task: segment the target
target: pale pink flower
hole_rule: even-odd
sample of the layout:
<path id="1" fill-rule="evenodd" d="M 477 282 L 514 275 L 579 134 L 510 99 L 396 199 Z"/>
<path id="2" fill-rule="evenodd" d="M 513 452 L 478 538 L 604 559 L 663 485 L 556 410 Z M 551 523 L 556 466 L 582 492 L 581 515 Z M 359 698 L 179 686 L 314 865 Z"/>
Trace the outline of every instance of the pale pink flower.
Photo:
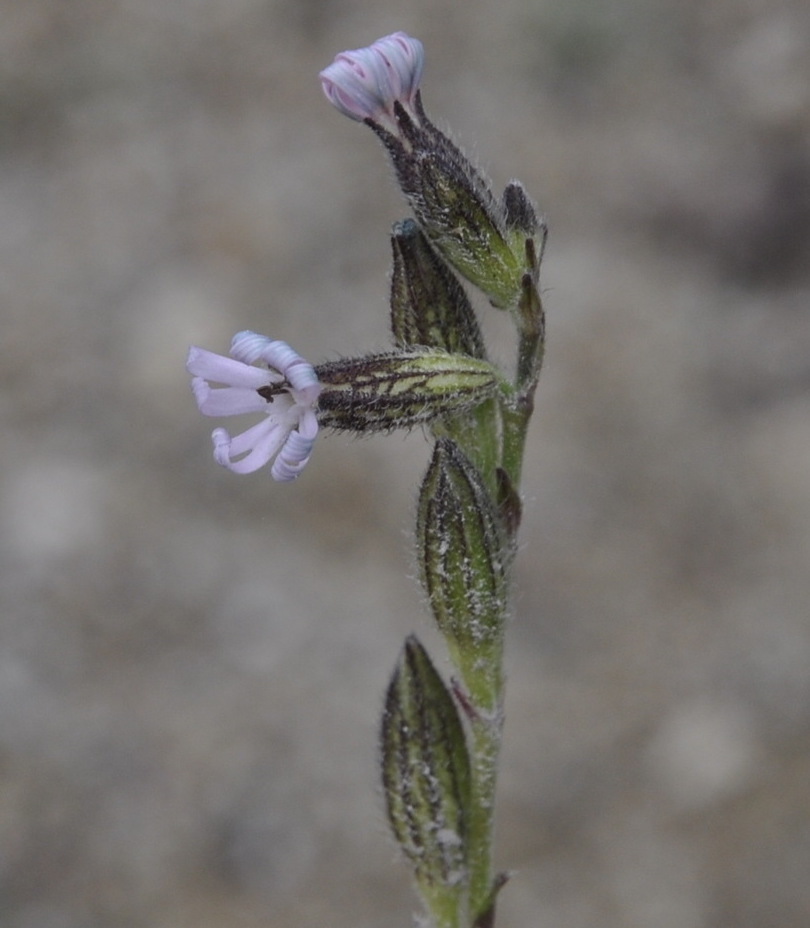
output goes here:
<path id="1" fill-rule="evenodd" d="M 319 73 L 326 98 L 343 114 L 356 121 L 372 120 L 376 122 L 386 122 L 396 130 L 394 103 L 398 100 L 412 115 L 424 64 L 424 51 L 422 43 L 400 31 L 378 40 L 368 47 L 339 53 L 331 65 Z"/>
<path id="2" fill-rule="evenodd" d="M 315 409 L 321 387 L 313 367 L 282 341 L 276 341 L 249 331 L 243 331 L 233 337 L 229 358 L 197 347 L 190 348 L 186 368 L 193 375 L 192 388 L 200 411 L 206 416 L 227 416 L 258 412 L 266 414 L 262 421 L 232 438 L 224 428 L 216 428 L 212 434 L 215 461 L 236 473 L 251 473 L 273 460 L 271 475 L 276 481 L 292 481 L 299 475 L 308 462 L 319 427 Z M 262 360 L 268 368 L 253 366 Z"/>

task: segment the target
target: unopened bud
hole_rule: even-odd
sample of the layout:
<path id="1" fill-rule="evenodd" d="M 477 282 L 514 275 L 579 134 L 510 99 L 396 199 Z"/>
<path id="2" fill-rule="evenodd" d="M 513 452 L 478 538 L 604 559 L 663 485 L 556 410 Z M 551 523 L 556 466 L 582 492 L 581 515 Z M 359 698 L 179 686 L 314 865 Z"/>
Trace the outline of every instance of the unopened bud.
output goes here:
<path id="1" fill-rule="evenodd" d="M 476 705 L 494 711 L 499 681 L 492 677 L 499 672 L 507 605 L 508 544 L 499 513 L 479 473 L 454 442 L 445 439 L 438 441 L 420 491 L 417 518 L 417 548 L 421 577 L 437 624 L 446 640 L 453 659 Z"/>
<path id="2" fill-rule="evenodd" d="M 466 844 L 471 787 L 471 766 L 463 727 L 454 700 L 419 641 L 413 635 L 407 639 L 387 692 L 381 728 L 382 777 L 388 817 L 398 843 L 413 865 L 418 885 L 434 914 L 443 909 L 457 912 L 459 898 L 466 890 L 467 875 Z"/>
<path id="3" fill-rule="evenodd" d="M 430 242 L 458 272 L 481 289 L 497 308 L 513 308 L 520 297 L 522 277 L 526 271 L 527 238 L 533 234 L 525 193 L 520 204 L 512 203 L 512 192 L 506 189 L 510 202 L 496 200 L 485 177 L 449 138 L 430 121 L 424 110 L 418 88 L 425 54 L 421 43 L 400 32 L 379 40 L 367 48 L 342 53 L 320 76 L 327 98 L 345 115 L 365 123 L 375 132 L 388 150 L 401 188 Z"/>
<path id="4" fill-rule="evenodd" d="M 393 107 L 395 100 L 413 112 L 414 99 L 418 93 L 424 61 L 424 49 L 421 42 L 401 31 L 381 38 L 366 48 L 346 51 L 337 56 L 332 64 L 319 74 L 326 98 L 341 112 L 352 120 L 386 122 L 396 129 Z"/>
<path id="5" fill-rule="evenodd" d="M 369 123 L 388 150 L 401 188 L 430 242 L 456 270 L 485 293 L 497 308 L 511 308 L 519 297 L 522 276 L 525 272 L 525 248 L 512 240 L 503 206 L 493 195 L 488 182 L 469 160 L 427 117 L 418 99 L 416 119 L 400 105 L 394 105 L 399 131 L 395 135 L 379 124 Z"/>
<path id="6" fill-rule="evenodd" d="M 474 408 L 493 396 L 499 386 L 499 376 L 495 368 L 486 361 L 464 355 L 426 349 L 407 350 L 327 362 L 315 368 L 322 388 L 318 401 L 318 421 L 322 426 L 359 432 L 376 431 L 407 427 Z"/>
<path id="7" fill-rule="evenodd" d="M 482 335 L 472 306 L 461 284 L 445 262 L 435 252 L 415 221 L 408 219 L 394 225 L 391 239 L 393 255 L 393 266 L 390 303 L 392 329 L 396 343 L 401 347 L 424 346 L 484 359 L 485 355 Z"/>
<path id="8" fill-rule="evenodd" d="M 502 205 L 505 213 L 507 228 L 515 229 L 527 236 L 532 236 L 536 234 L 538 227 L 538 220 L 535 207 L 525 190 L 524 186 L 520 181 L 512 180 L 507 185 L 502 195 Z"/>

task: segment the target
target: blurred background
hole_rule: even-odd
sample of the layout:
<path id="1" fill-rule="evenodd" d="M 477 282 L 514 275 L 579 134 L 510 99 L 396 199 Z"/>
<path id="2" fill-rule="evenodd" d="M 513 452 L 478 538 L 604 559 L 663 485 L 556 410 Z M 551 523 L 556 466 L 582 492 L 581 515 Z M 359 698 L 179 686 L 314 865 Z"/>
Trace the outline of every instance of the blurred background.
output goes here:
<path id="1" fill-rule="evenodd" d="M 501 186 L 519 176 L 547 215 L 551 232 L 543 273 L 550 335 L 525 474 L 525 515 L 508 660 L 509 686 L 497 863 L 516 872 L 501 898 L 497 928 L 808 928 L 810 900 L 810 5 L 792 0 L 0 0 L 0 416 L 0 924 L 7 928 L 405 928 L 417 904 L 384 822 L 375 766 L 380 700 L 405 634 L 415 631 L 436 648 L 414 577 L 410 530 L 428 447 L 421 433 L 364 439 L 326 435 L 296 485 L 275 485 L 266 472 L 239 478 L 217 467 L 183 367 L 189 343 L 224 353 L 234 332 L 247 327 L 286 340 L 312 361 L 386 348 L 390 223 L 407 215 L 378 142 L 325 103 L 316 75 L 337 53 L 401 28 L 426 42 L 425 103 Z M 491 310 L 486 320 L 498 358 L 510 360 L 510 332 Z"/>

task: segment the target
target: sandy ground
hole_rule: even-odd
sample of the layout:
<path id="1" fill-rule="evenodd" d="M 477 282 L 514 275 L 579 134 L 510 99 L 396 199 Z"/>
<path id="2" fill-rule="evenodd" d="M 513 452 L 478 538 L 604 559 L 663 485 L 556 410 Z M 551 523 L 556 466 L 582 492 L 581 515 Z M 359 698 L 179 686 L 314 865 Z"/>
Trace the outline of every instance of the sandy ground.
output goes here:
<path id="1" fill-rule="evenodd" d="M 405 928 L 416 905 L 384 823 L 376 775 L 376 731 L 383 690 L 404 636 L 414 630 L 436 648 L 414 579 L 410 539 L 414 497 L 429 449 L 421 433 L 364 439 L 327 435 L 298 484 L 274 485 L 265 472 L 241 479 L 217 467 L 182 364 L 189 343 L 224 352 L 234 331 L 248 327 L 286 340 L 314 361 L 386 347 L 389 225 L 406 214 L 379 146 L 367 130 L 342 118 L 322 100 L 316 74 L 336 53 L 402 27 L 426 42 L 425 103 L 501 185 L 519 176 L 547 213 L 551 232 L 544 273 L 550 338 L 525 476 L 526 511 L 510 637 L 508 719 L 502 778 L 498 863 L 517 872 L 502 896 L 498 928 L 807 928 L 810 918 L 810 9 L 804 0 L 468 0 L 24 0 L 0 1 L 0 417 L 0 925 L 16 928 Z M 510 358 L 508 330 L 488 312 L 495 354 Z"/>

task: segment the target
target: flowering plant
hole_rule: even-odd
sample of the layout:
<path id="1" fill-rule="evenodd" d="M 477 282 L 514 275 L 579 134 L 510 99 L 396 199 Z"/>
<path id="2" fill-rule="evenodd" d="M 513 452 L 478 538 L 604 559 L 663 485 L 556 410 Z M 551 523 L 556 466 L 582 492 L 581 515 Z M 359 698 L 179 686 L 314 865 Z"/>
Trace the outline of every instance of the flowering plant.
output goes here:
<path id="1" fill-rule="evenodd" d="M 424 425 L 435 445 L 419 494 L 416 531 L 418 570 L 436 624 L 446 643 L 453 674 L 445 680 L 416 636 L 407 638 L 387 691 L 381 724 L 381 770 L 387 813 L 395 837 L 409 863 L 433 928 L 493 928 L 496 896 L 508 877 L 492 869 L 493 812 L 504 711 L 503 641 L 509 606 L 510 577 L 521 513 L 519 488 L 526 435 L 543 356 L 544 316 L 537 280 L 547 230 L 519 181 L 510 182 L 499 199 L 463 153 L 427 118 L 419 92 L 425 54 L 421 42 L 399 31 L 359 50 L 343 52 L 319 75 L 326 98 L 343 114 L 368 126 L 384 145 L 414 217 L 395 224 L 391 237 L 393 260 L 389 313 L 395 350 L 312 366 L 285 344 L 248 331 L 235 335 L 229 358 L 193 347 L 186 362 L 198 407 L 207 416 L 262 413 L 262 421 L 233 438 L 221 427 L 212 432 L 215 460 L 236 473 L 251 473 L 272 461 L 271 476 L 278 481 L 296 480 L 308 462 L 320 425 L 359 433 Z M 483 292 L 495 308 L 509 312 L 517 332 L 516 368 L 509 375 L 489 361 L 477 317 L 459 276 Z"/>

